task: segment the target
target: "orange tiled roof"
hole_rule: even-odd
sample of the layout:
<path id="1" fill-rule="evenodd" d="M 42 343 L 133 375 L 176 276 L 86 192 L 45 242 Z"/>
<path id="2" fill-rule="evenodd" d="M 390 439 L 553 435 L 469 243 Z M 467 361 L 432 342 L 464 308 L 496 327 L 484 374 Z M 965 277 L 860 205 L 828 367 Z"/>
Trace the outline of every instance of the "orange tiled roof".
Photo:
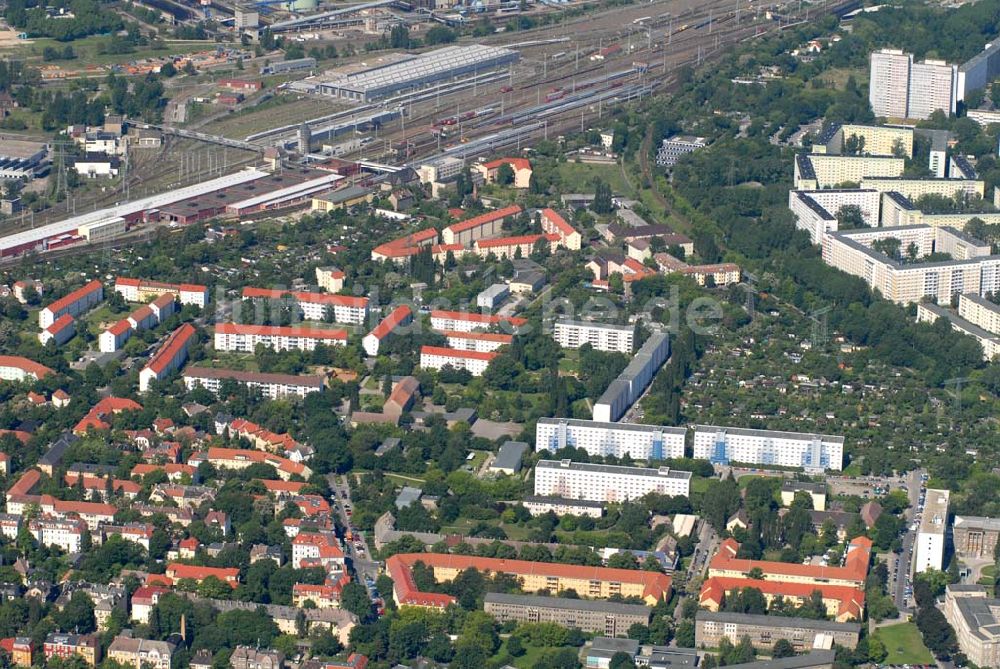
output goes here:
<path id="1" fill-rule="evenodd" d="M 424 345 L 421 348 L 421 354 L 433 355 L 454 358 L 463 358 L 490 361 L 499 354 L 496 352 L 485 352 Z"/>
<path id="2" fill-rule="evenodd" d="M 519 575 L 541 575 L 566 578 L 643 584 L 643 597 L 665 598 L 669 593 L 672 581 L 670 576 L 659 572 L 515 560 L 448 554 L 418 553 L 395 554 L 386 561 L 387 571 L 394 581 L 397 596 L 402 603 L 426 606 L 446 606 L 454 601 L 453 597 L 436 593 L 420 592 L 412 578 L 412 567 L 417 562 L 422 562 L 429 567 L 461 570 L 475 568 L 483 572 Z"/>
<path id="3" fill-rule="evenodd" d="M 53 370 L 41 364 L 21 356 L 0 355 L 0 367 L 10 367 L 19 369 L 40 379 L 54 372 Z"/>
<path id="4" fill-rule="evenodd" d="M 361 308 L 365 307 L 368 303 L 368 297 L 357 297 L 323 293 L 301 292 L 253 287 L 245 287 L 242 293 L 243 297 L 253 299 L 258 298 L 277 299 L 289 294 L 296 300 L 300 302 Z"/>
<path id="5" fill-rule="evenodd" d="M 872 541 L 866 537 L 857 537 L 849 543 L 844 566 L 819 566 L 790 563 L 741 559 L 736 557 L 740 546 L 734 539 L 730 538 L 723 541 L 718 551 L 709 564 L 710 575 L 717 571 L 739 572 L 745 575 L 755 568 L 761 569 L 766 577 L 779 577 L 810 578 L 820 582 L 835 580 L 854 582 L 860 586 L 864 584 L 868 569 L 872 547 Z"/>
<path id="6" fill-rule="evenodd" d="M 833 586 L 821 584 L 784 582 L 743 578 L 712 577 L 704 582 L 700 595 L 700 604 L 721 605 L 726 593 L 748 587 L 760 590 L 764 595 L 779 596 L 801 600 L 808 599 L 814 591 L 819 591 L 825 600 L 839 601 L 837 615 L 838 619 L 850 617 L 860 620 L 864 608 L 865 594 L 863 589 L 849 586 Z"/>
<path id="7" fill-rule="evenodd" d="M 378 324 L 370 333 L 377 339 L 381 340 L 395 330 L 395 328 L 409 320 L 412 315 L 412 311 L 408 305 L 401 305 L 397 307 Z"/>
<path id="8" fill-rule="evenodd" d="M 498 324 L 502 322 L 508 322 L 513 325 L 520 326 L 527 323 L 527 319 L 516 317 L 507 317 L 495 315 L 489 315 L 470 312 L 464 312 L 441 310 L 435 310 L 430 313 L 431 318 L 445 319 L 475 322 L 487 325 Z"/>
<path id="9" fill-rule="evenodd" d="M 45 309 L 52 313 L 56 313 L 68 308 L 73 304 L 85 298 L 92 293 L 103 288 L 100 281 L 95 279 L 91 281 L 84 286 L 49 304 Z"/>
<path id="10" fill-rule="evenodd" d="M 494 221 L 518 214 L 522 211 L 520 205 L 511 205 L 500 209 L 488 212 L 454 224 L 447 228 L 453 233 L 458 233 L 478 227 Z"/>

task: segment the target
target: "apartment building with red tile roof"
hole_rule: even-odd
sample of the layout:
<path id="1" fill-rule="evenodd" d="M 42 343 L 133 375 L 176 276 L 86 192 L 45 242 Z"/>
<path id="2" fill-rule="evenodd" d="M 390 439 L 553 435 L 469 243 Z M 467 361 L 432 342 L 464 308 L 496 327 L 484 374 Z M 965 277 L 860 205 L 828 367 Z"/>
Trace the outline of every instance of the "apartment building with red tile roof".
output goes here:
<path id="1" fill-rule="evenodd" d="M 413 315 L 412 309 L 406 305 L 400 305 L 395 308 L 370 331 L 362 340 L 362 344 L 365 351 L 370 357 L 378 354 L 381 342 L 398 328 L 411 322 Z"/>
<path id="2" fill-rule="evenodd" d="M 280 478 L 287 480 L 293 475 L 299 475 L 307 479 L 313 472 L 306 466 L 281 456 L 260 451 L 215 447 L 211 447 L 205 452 L 194 455 L 187 463 L 194 466 L 204 460 L 208 461 L 215 466 L 230 469 L 243 469 L 255 463 L 269 464 L 275 467 Z"/>
<path id="3" fill-rule="evenodd" d="M 336 536 L 331 532 L 313 532 L 299 531 L 292 541 L 292 566 L 297 569 L 315 566 L 321 566 L 330 571 L 342 571 L 345 563 L 345 555 Z"/>
<path id="4" fill-rule="evenodd" d="M 550 208 L 546 208 L 541 211 L 540 217 L 540 221 L 543 232 L 555 234 L 559 235 L 563 243 L 567 249 L 576 251 L 581 249 L 582 245 L 582 237 L 580 233 L 568 223 L 562 215 Z"/>
<path id="5" fill-rule="evenodd" d="M 80 288 L 53 302 L 39 311 L 39 326 L 44 329 L 51 325 L 65 313 L 75 317 L 103 299 L 103 285 L 100 281 L 95 279 Z"/>
<path id="6" fill-rule="evenodd" d="M 301 446 L 290 434 L 278 434 L 245 419 L 235 418 L 228 425 L 230 436 L 245 439 L 258 449 L 280 454 Z"/>
<path id="7" fill-rule="evenodd" d="M 439 232 L 434 228 L 430 227 L 404 236 L 383 244 L 374 247 L 371 253 L 371 260 L 380 262 L 391 261 L 397 263 L 404 263 L 411 257 L 421 252 L 424 247 L 430 247 L 431 253 L 435 261 L 442 262 L 446 259 L 448 253 L 459 254 L 465 249 L 461 244 L 437 244 Z"/>
<path id="8" fill-rule="evenodd" d="M 480 376 L 486 371 L 491 361 L 499 354 L 495 352 L 484 352 L 472 350 L 464 350 L 424 345 L 420 351 L 420 368 L 425 369 L 441 370 L 446 367 L 450 367 L 456 370 L 466 370 L 473 376 Z"/>
<path id="9" fill-rule="evenodd" d="M 298 494 L 307 484 L 304 482 L 298 482 L 279 480 L 271 480 L 255 479 L 262 483 L 268 492 L 280 495 L 285 494 Z"/>
<path id="10" fill-rule="evenodd" d="M 479 215 L 451 225 L 445 228 L 441 234 L 442 241 L 446 244 L 459 244 L 465 247 L 471 247 L 476 240 L 499 236 L 501 232 L 504 221 L 520 213 L 523 209 L 518 205 L 511 205 L 506 207 Z"/>
<path id="11" fill-rule="evenodd" d="M 0 381 L 23 381 L 29 377 L 35 380 L 42 379 L 55 372 L 53 370 L 41 364 L 21 356 L 5 355 L 0 355 Z"/>
<path id="12" fill-rule="evenodd" d="M 430 314 L 432 329 L 443 331 L 471 332 L 477 330 L 486 330 L 493 326 L 505 325 L 513 329 L 526 325 L 528 320 L 518 317 L 510 317 L 469 312 L 464 312 L 444 310 L 432 310 Z"/>
<path id="13" fill-rule="evenodd" d="M 279 351 L 293 350 L 312 351 L 319 345 L 338 346 L 346 345 L 348 338 L 347 330 L 340 329 L 303 327 L 248 325 L 233 323 L 220 323 L 215 326 L 214 337 L 214 346 L 216 350 L 227 351 L 253 352 L 258 344 Z"/>
<path id="14" fill-rule="evenodd" d="M 419 393 L 420 382 L 413 376 L 405 376 L 394 384 L 388 398 L 383 406 L 383 413 L 399 418 L 403 413 L 411 408 L 415 401 Z"/>
<path id="15" fill-rule="evenodd" d="M 141 411 L 143 407 L 138 403 L 130 399 L 111 396 L 101 399 L 73 429 L 75 434 L 84 434 L 91 428 L 100 429 L 110 429 L 110 425 L 104 419 L 112 415 L 131 410 Z"/>
<path id="16" fill-rule="evenodd" d="M 65 475 L 64 482 L 69 486 L 77 486 L 82 480 L 82 486 L 88 493 L 97 492 L 105 497 L 108 485 L 108 479 L 71 472 Z M 141 490 L 141 486 L 131 480 L 115 479 L 111 479 L 111 485 L 113 492 L 120 494 L 130 499 L 135 498 Z"/>
<path id="17" fill-rule="evenodd" d="M 201 566 L 178 563 L 170 563 L 166 569 L 165 575 L 174 585 L 179 580 L 190 579 L 200 583 L 206 578 L 213 576 L 235 588 L 239 585 L 239 568 L 221 568 Z"/>
<path id="18" fill-rule="evenodd" d="M 821 595 L 828 614 L 838 621 L 861 620 L 865 602 L 865 592 L 863 588 L 848 586 L 838 586 L 815 583 L 784 582 L 767 580 L 740 578 L 710 577 L 704 582 L 700 593 L 699 605 L 711 611 L 718 611 L 723 604 L 727 594 L 747 588 L 753 588 L 761 591 L 768 603 L 779 597 L 796 606 L 807 602 L 817 590 Z"/>
<path id="19" fill-rule="evenodd" d="M 6 495 L 8 500 L 16 496 L 29 495 L 41 481 L 42 473 L 36 469 L 29 469 L 8 489 Z"/>
<path id="20" fill-rule="evenodd" d="M 181 304 L 192 304 L 203 308 L 209 301 L 208 289 L 205 285 L 193 284 L 174 284 L 156 281 L 123 277 L 116 277 L 114 290 L 122 295 L 127 300 L 131 302 L 138 302 L 157 297 L 165 293 L 176 294 Z"/>
<path id="21" fill-rule="evenodd" d="M 866 537 L 861 536 L 853 539 L 849 542 L 843 566 L 825 566 L 743 559 L 737 557 L 740 545 L 735 539 L 730 538 L 723 541 L 716 554 L 709 563 L 709 577 L 746 578 L 752 569 L 759 569 L 763 572 L 765 580 L 798 583 L 813 583 L 855 587 L 864 587 L 872 552 L 872 541 Z"/>
<path id="22" fill-rule="evenodd" d="M 605 599 L 617 593 L 624 597 L 638 596 L 651 605 L 669 597 L 672 581 L 670 576 L 659 572 L 480 557 L 464 555 L 424 553 L 393 554 L 386 562 L 387 572 L 394 582 L 393 596 L 397 604 L 438 608 L 444 608 L 455 601 L 453 597 L 437 593 L 420 592 L 412 578 L 412 568 L 418 561 L 433 570 L 436 580 L 451 581 L 462 571 L 473 568 L 487 574 L 505 574 L 517 577 L 524 591 L 533 592 L 544 590 L 554 594 L 572 589 L 584 598 Z"/>
<path id="23" fill-rule="evenodd" d="M 495 183 L 499 176 L 499 169 L 504 165 L 509 165 L 513 172 L 513 183 L 511 184 L 514 188 L 523 189 L 529 188 L 533 171 L 529 160 L 524 158 L 507 157 L 473 165 L 472 169 L 480 173 L 486 183 Z"/>
<path id="24" fill-rule="evenodd" d="M 48 344 L 49 341 L 54 341 L 57 346 L 63 344 L 75 335 L 75 325 L 76 321 L 72 315 L 66 313 L 61 316 L 50 325 L 42 330 L 38 336 L 40 342 L 43 346 Z"/>
<path id="25" fill-rule="evenodd" d="M 358 297 L 335 294 L 294 291 L 253 287 L 244 287 L 242 293 L 243 299 L 264 299 L 277 300 L 288 297 L 295 301 L 302 312 L 305 319 L 318 321 L 324 319 L 329 308 L 332 312 L 334 322 L 361 324 L 367 319 L 369 301 L 367 297 Z"/>
<path id="26" fill-rule="evenodd" d="M 147 392 L 153 382 L 164 378 L 181 367 L 187 359 L 189 349 L 194 340 L 196 332 L 194 327 L 188 323 L 184 323 L 170 334 L 161 347 L 154 353 L 149 362 L 141 371 L 139 377 L 140 392 Z"/>
<path id="27" fill-rule="evenodd" d="M 476 240 L 473 244 L 474 250 L 480 258 L 486 258 L 492 255 L 499 259 L 512 259 L 518 257 L 527 258 L 534 250 L 537 242 L 545 242 L 550 252 L 554 252 L 562 243 L 560 236 L 552 233 L 534 234 L 506 237 L 500 237 Z"/>

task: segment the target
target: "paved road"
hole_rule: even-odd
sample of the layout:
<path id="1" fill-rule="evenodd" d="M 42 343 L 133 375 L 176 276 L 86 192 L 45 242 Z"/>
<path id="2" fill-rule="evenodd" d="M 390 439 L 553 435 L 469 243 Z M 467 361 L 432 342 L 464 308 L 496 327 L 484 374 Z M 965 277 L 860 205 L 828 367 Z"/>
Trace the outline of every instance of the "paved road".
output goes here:
<path id="1" fill-rule="evenodd" d="M 377 579 L 379 572 L 378 562 L 373 560 L 366 545 L 362 542 L 348 542 L 345 538 L 344 545 L 345 555 L 353 567 L 359 581 L 364 585 L 369 578 L 373 582 Z M 341 477 L 330 473 L 327 477 L 331 489 L 336 511 L 343 525 L 348 528 L 353 527 L 350 517 L 347 513 L 347 507 L 352 505 L 348 477 Z M 383 596 L 388 593 L 378 593 Z"/>
<path id="2" fill-rule="evenodd" d="M 904 518 L 907 524 L 902 540 L 902 551 L 897 557 L 894 565 L 890 565 L 890 590 L 892 591 L 896 606 L 902 613 L 910 609 L 913 603 L 911 598 L 907 596 L 905 591 L 908 581 L 912 574 L 914 553 L 914 543 L 918 532 L 909 530 L 914 522 L 919 522 L 918 513 L 918 504 L 923 482 L 921 477 L 925 470 L 916 470 L 909 473 L 905 480 L 910 506 L 904 513 Z"/>

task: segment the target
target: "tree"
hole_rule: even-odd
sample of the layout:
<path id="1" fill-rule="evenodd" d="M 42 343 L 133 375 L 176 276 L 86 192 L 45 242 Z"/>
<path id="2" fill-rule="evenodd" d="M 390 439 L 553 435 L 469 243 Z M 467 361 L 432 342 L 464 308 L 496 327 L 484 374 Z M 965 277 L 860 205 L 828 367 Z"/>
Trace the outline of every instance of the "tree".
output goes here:
<path id="1" fill-rule="evenodd" d="M 684 619 L 678 624 L 675 638 L 678 647 L 687 648 L 694 648 L 696 643 L 695 636 L 695 626 L 693 621 L 689 619 Z"/>
<path id="2" fill-rule="evenodd" d="M 513 657 L 519 657 L 525 654 L 526 650 L 519 636 L 512 636 L 507 639 L 506 646 L 507 652 Z"/>
<path id="3" fill-rule="evenodd" d="M 600 179 L 595 179 L 594 184 L 594 189 L 595 193 L 591 208 L 595 213 L 602 214 L 610 214 L 613 210 L 613 200 L 611 187 L 607 183 Z"/>
<path id="4" fill-rule="evenodd" d="M 511 164 L 507 162 L 504 162 L 497 168 L 496 183 L 506 186 L 514 183 L 515 175 L 514 170 Z"/>
<path id="5" fill-rule="evenodd" d="M 404 24 L 400 24 L 393 27 L 390 32 L 390 48 L 397 49 L 406 49 L 410 47 L 410 37 L 408 28 Z"/>
<path id="6" fill-rule="evenodd" d="M 773 646 L 772 655 L 773 659 L 778 659 L 787 657 L 791 657 L 795 655 L 795 650 L 791 643 L 786 639 L 783 638 L 776 641 Z"/>
<path id="7" fill-rule="evenodd" d="M 837 212 L 836 217 L 838 221 L 838 230 L 844 230 L 857 229 L 865 226 L 864 216 L 859 205 L 843 205 Z"/>
<path id="8" fill-rule="evenodd" d="M 454 42 L 456 38 L 455 32 L 446 26 L 440 25 L 436 25 L 427 30 L 424 37 L 424 42 L 428 45 L 442 44 Z"/>
<path id="9" fill-rule="evenodd" d="M 887 650 L 884 643 L 877 635 L 869 637 L 868 642 L 868 660 L 872 663 L 880 663 L 884 661 L 888 654 Z"/>
<path id="10" fill-rule="evenodd" d="M 70 600 L 62 610 L 55 613 L 53 617 L 59 629 L 81 633 L 90 633 L 96 629 L 96 623 L 94 615 L 94 605 L 89 595 L 79 590 L 72 593 Z"/>
<path id="11" fill-rule="evenodd" d="M 359 583 L 352 581 L 344 586 L 341 596 L 341 606 L 346 610 L 357 615 L 360 619 L 364 620 L 368 618 L 371 612 L 371 602 L 364 586 Z"/>
<path id="12" fill-rule="evenodd" d="M 636 666 L 632 656 L 626 652 L 618 651 L 611 658 L 609 662 L 609 669 L 634 669 Z"/>

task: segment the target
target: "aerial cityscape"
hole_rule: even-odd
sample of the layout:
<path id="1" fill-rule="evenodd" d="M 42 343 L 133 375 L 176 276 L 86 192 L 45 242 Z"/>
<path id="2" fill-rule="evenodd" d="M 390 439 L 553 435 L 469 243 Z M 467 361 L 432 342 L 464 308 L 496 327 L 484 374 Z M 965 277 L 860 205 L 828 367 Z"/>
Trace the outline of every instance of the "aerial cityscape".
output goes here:
<path id="1" fill-rule="evenodd" d="M 79 669 L 818 669 L 1000 666 L 1000 0 L 368 0 L 0 0 L 0 668 Z"/>

